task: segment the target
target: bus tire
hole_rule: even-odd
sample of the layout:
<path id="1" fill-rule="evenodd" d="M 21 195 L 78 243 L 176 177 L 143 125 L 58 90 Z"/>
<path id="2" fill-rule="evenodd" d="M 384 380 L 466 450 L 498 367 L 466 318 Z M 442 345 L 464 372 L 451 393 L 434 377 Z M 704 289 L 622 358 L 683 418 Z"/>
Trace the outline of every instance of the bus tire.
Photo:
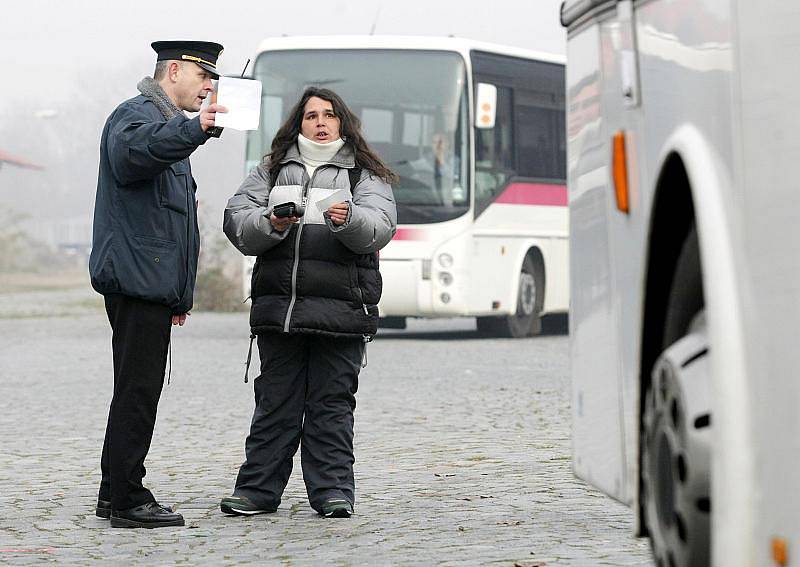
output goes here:
<path id="1" fill-rule="evenodd" d="M 480 335 L 496 337 L 521 338 L 539 334 L 541 330 L 541 313 L 543 302 L 544 273 L 540 262 L 536 260 L 530 254 L 525 257 L 520 272 L 517 307 L 514 315 L 498 317 L 477 317 L 477 328 Z"/>
<path id="2" fill-rule="evenodd" d="M 693 228 L 686 240 L 679 258 L 669 297 L 662 352 L 654 365 L 650 382 L 646 389 L 641 431 L 641 483 L 640 502 L 656 565 L 666 567 L 675 566 L 704 567 L 710 564 L 711 403 L 708 353 L 709 348 L 703 303 L 702 282 L 696 232 Z"/>

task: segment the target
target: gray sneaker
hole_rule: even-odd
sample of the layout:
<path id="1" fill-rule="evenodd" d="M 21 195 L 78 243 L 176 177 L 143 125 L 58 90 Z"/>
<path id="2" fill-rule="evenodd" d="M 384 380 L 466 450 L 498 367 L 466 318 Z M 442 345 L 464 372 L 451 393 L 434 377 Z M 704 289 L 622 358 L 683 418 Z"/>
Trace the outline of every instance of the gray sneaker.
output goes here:
<path id="1" fill-rule="evenodd" d="M 352 516 L 353 510 L 351 503 L 344 499 L 330 498 L 332 499 L 325 500 L 322 505 L 320 515 L 330 518 L 348 518 Z"/>
<path id="2" fill-rule="evenodd" d="M 220 509 L 224 514 L 233 515 L 244 515 L 246 516 L 264 513 L 272 513 L 276 511 L 278 507 L 272 508 L 261 508 L 245 497 L 239 496 L 231 496 L 222 499 L 220 505 Z"/>

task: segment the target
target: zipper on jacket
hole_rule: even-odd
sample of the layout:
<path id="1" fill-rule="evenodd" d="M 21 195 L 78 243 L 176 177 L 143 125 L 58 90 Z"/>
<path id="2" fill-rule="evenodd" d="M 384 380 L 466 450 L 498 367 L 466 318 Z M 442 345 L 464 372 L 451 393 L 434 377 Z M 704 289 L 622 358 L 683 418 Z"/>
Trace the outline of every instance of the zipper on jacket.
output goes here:
<path id="1" fill-rule="evenodd" d="M 357 283 L 356 288 L 358 292 L 359 298 L 362 304 L 363 312 L 364 310 L 365 315 L 369 316 L 369 313 L 368 308 L 364 301 L 364 296 L 363 291 L 360 286 Z"/>
<path id="2" fill-rule="evenodd" d="M 297 297 L 297 275 L 299 264 L 300 240 L 305 219 L 305 214 L 300 220 L 297 232 L 294 249 L 294 257 L 291 280 L 291 297 L 289 306 L 286 314 L 283 331 L 289 334 L 289 329 L 291 316 Z M 321 168 L 327 167 L 321 166 L 316 169 L 306 185 L 304 186 L 301 203 L 304 208 L 307 207 L 308 197 L 309 192 L 317 172 Z M 304 166 L 302 166 L 304 169 L 304 175 L 306 175 Z"/>
<path id="3" fill-rule="evenodd" d="M 180 301 L 185 298 L 189 281 L 189 274 L 191 247 L 191 241 L 192 215 L 195 215 L 194 221 L 197 222 L 196 217 L 196 212 L 191 198 L 192 192 L 189 185 L 193 179 L 190 168 L 188 168 L 188 173 L 183 176 L 185 181 L 187 181 L 186 188 L 187 214 L 186 247 L 186 274 L 181 294 Z"/>

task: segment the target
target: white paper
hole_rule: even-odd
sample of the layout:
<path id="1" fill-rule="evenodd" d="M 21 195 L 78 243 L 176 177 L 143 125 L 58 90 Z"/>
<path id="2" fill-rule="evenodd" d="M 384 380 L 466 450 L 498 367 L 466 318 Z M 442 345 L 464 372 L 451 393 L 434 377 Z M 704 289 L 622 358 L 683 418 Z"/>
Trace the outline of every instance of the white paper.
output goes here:
<path id="1" fill-rule="evenodd" d="M 227 108 L 227 113 L 217 113 L 215 119 L 215 125 L 240 130 L 258 130 L 260 115 L 262 83 L 257 80 L 226 77 L 220 77 L 217 88 L 217 103 Z"/>
<path id="2" fill-rule="evenodd" d="M 318 209 L 322 212 L 327 211 L 332 205 L 346 201 L 349 199 L 350 195 L 349 191 L 345 189 L 340 189 L 335 191 L 327 197 L 318 201 L 315 203 Z"/>

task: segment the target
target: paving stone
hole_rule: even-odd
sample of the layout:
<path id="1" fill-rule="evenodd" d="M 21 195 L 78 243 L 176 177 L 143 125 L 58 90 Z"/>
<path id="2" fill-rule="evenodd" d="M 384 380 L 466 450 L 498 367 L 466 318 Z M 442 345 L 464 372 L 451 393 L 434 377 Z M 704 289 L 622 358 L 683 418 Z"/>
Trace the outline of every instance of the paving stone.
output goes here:
<path id="1" fill-rule="evenodd" d="M 4 445 L 0 457 L 0 565 L 83 565 L 112 558 L 116 564 L 147 563 L 170 565 L 503 565 L 652 565 L 647 542 L 633 537 L 632 514 L 627 508 L 577 480 L 571 472 L 568 339 L 561 335 L 518 340 L 477 339 L 472 321 L 411 321 L 407 331 L 383 331 L 369 347 L 369 365 L 360 375 L 356 414 L 356 513 L 351 519 L 322 519 L 308 506 L 298 458 L 279 512 L 248 518 L 230 518 L 219 513 L 219 499 L 231 493 L 237 470 L 244 457 L 244 442 L 253 409 L 252 382 L 243 384 L 242 371 L 248 345 L 247 314 L 194 313 L 185 327 L 173 329 L 172 383 L 164 388 L 145 481 L 164 504 L 173 504 L 186 516 L 187 527 L 152 530 L 110 529 L 108 521 L 94 517 L 100 454 L 111 392 L 110 333 L 101 300 L 87 291 L 0 294 L 0 431 Z"/>

